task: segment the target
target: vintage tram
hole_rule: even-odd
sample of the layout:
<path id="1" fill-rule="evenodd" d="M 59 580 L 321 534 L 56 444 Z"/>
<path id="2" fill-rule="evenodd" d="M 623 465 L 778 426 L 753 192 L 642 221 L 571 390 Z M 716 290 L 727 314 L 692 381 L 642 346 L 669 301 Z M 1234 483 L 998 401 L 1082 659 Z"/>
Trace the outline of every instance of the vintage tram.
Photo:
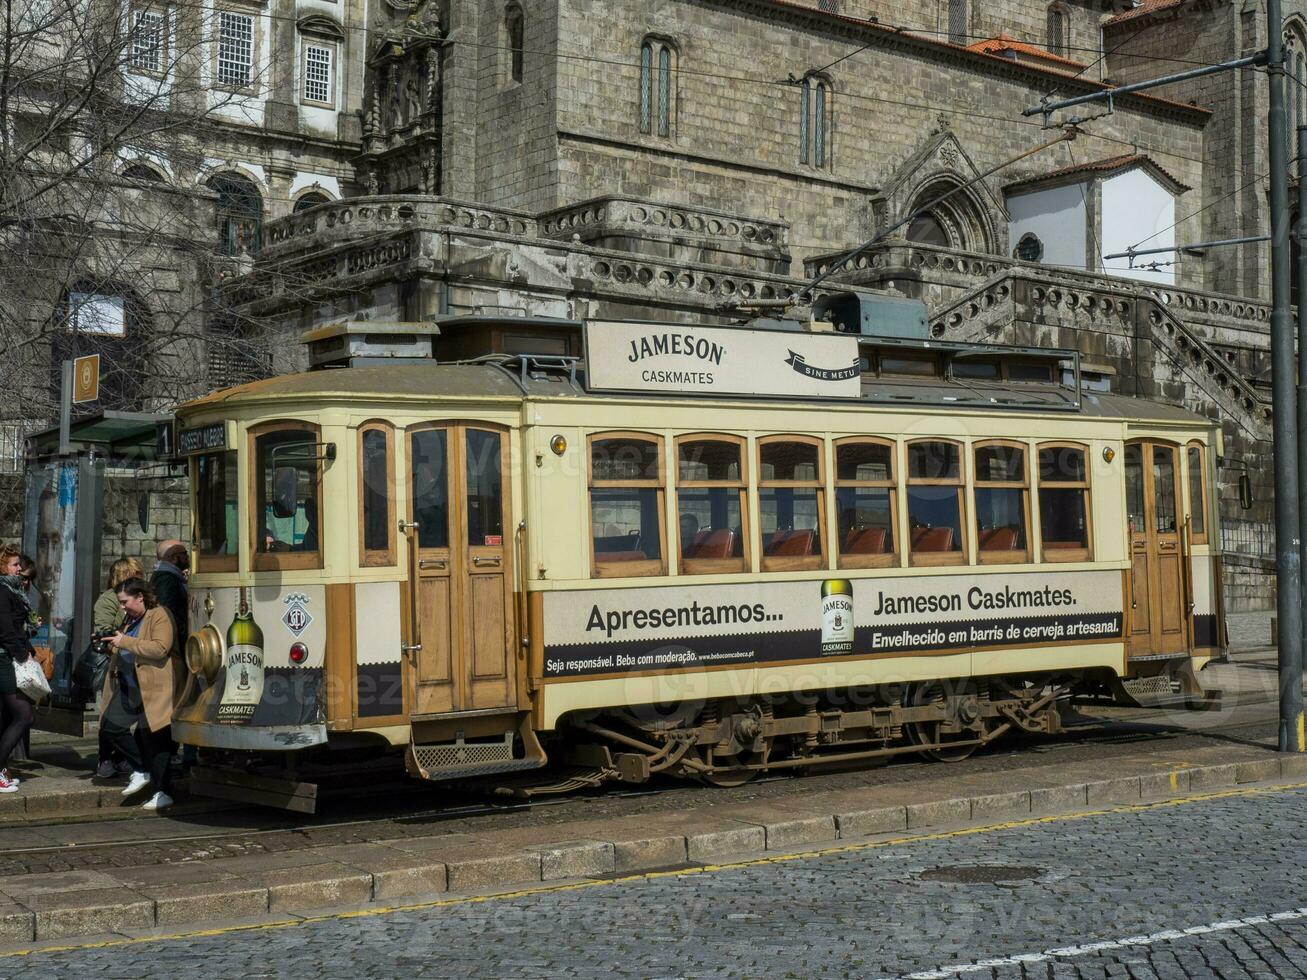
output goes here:
<path id="1" fill-rule="evenodd" d="M 1009 731 L 1056 732 L 1061 699 L 1087 691 L 1135 704 L 1201 698 L 1194 672 L 1219 652 L 1223 634 L 1217 496 L 1220 427 L 1182 409 L 1087 389 L 1076 351 L 945 343 L 918 336 L 876 336 L 833 304 L 819 319 L 730 326 L 465 315 L 426 324 L 337 324 L 306 336 L 316 369 L 217 392 L 179 409 L 177 441 L 191 468 L 194 538 L 187 690 L 176 713 L 175 737 L 201 749 L 200 790 L 310 809 L 313 789 L 297 776 L 299 760 L 344 758 L 343 750 L 403 751 L 410 774 L 433 781 L 492 776 L 567 762 L 564 786 L 671 774 L 730 786 L 765 770 L 915 752 L 955 760 Z"/>

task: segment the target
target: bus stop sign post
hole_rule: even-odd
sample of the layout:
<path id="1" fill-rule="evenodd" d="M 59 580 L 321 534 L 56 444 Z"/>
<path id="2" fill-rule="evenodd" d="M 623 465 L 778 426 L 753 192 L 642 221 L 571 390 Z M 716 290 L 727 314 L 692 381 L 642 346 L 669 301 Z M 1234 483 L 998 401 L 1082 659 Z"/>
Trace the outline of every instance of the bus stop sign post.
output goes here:
<path id="1" fill-rule="evenodd" d="M 1298 418 L 1293 324 L 1290 315 L 1291 265 L 1289 232 L 1288 171 L 1289 128 L 1285 105 L 1285 72 L 1282 36 L 1283 22 L 1281 0 L 1267 0 L 1267 71 L 1269 86 L 1269 198 L 1272 239 L 1272 310 L 1271 317 L 1273 453 L 1275 484 L 1278 644 L 1278 677 L 1280 688 L 1279 749 L 1286 752 L 1304 751 L 1303 697 L 1302 692 L 1303 650 L 1299 499 Z"/>
<path id="2" fill-rule="evenodd" d="M 96 401 L 99 395 L 100 359 L 97 353 L 62 362 L 58 453 L 65 455 L 71 452 L 71 418 L 73 405 Z"/>

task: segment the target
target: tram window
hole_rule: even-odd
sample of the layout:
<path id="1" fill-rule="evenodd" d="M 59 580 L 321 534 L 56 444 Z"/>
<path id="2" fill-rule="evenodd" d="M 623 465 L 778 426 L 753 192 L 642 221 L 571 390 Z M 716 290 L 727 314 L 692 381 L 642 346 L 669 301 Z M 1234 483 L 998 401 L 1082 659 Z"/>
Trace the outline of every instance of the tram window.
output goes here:
<path id="1" fill-rule="evenodd" d="M 974 450 L 975 473 L 975 506 L 978 558 L 981 563 L 1024 562 L 1030 559 L 1027 529 L 1028 485 L 1026 447 L 1009 443 L 991 443 L 978 445 Z"/>
<path id="2" fill-rule="evenodd" d="M 967 357 L 955 357 L 951 362 L 950 370 L 955 378 L 976 379 L 998 379 L 1001 375 L 1000 363 L 996 360 L 971 358 Z"/>
<path id="3" fill-rule="evenodd" d="M 818 568 L 822 564 L 824 529 L 824 495 L 822 489 L 822 443 L 817 439 L 776 436 L 759 442 L 759 514 L 763 570 L 790 570 Z"/>
<path id="4" fill-rule="evenodd" d="M 1175 452 L 1171 447 L 1153 446 L 1153 477 L 1156 530 L 1161 533 L 1174 533 L 1178 530 L 1175 461 Z"/>
<path id="5" fill-rule="evenodd" d="M 447 432 L 443 427 L 413 431 L 410 440 L 410 493 L 419 549 L 447 549 L 449 545 L 448 449 Z"/>
<path id="6" fill-rule="evenodd" d="M 1051 382 L 1053 378 L 1052 368 L 1051 364 L 1031 362 L 1009 362 L 1006 367 L 1008 379 L 1013 381 L 1034 382 Z"/>
<path id="7" fill-rule="evenodd" d="M 1039 497 L 1042 555 L 1044 561 L 1082 561 L 1090 558 L 1089 491 L 1086 447 L 1071 445 L 1046 444 L 1039 447 Z M 1130 450 L 1127 446 L 1127 475 Z"/>
<path id="8" fill-rule="evenodd" d="M 886 566 L 894 563 L 896 530 L 894 444 L 863 440 L 847 440 L 836 443 L 836 497 L 838 521 L 839 562 L 842 567 L 863 567 Z"/>
<path id="9" fill-rule="evenodd" d="M 396 527 L 393 506 L 394 472 L 392 446 L 392 429 L 383 423 L 371 423 L 360 428 L 359 439 L 360 469 L 360 528 L 361 562 L 363 566 L 386 566 L 395 564 L 394 536 Z"/>
<path id="10" fill-rule="evenodd" d="M 501 437 L 499 433 L 480 429 L 470 429 L 466 431 L 467 521 L 469 546 L 503 546 L 503 523 Z"/>
<path id="11" fill-rule="evenodd" d="M 254 452 L 256 473 L 253 530 L 255 534 L 254 569 L 276 569 L 317 567 L 321 564 L 319 530 L 321 526 L 320 468 L 316 427 L 300 423 L 277 423 L 273 428 L 254 435 Z M 282 490 L 292 485 L 288 476 L 293 476 L 293 492 L 283 499 Z"/>
<path id="12" fill-rule="evenodd" d="M 677 446 L 678 472 L 677 500 L 678 506 L 678 544 L 682 570 L 690 574 L 748 570 L 743 517 L 746 486 L 743 462 L 743 439 L 720 436 L 711 438 L 692 437 L 679 440 Z"/>
<path id="13" fill-rule="evenodd" d="M 1139 445 L 1126 445 L 1124 453 L 1124 470 L 1128 524 L 1129 532 L 1134 535 L 1147 533 L 1142 451 Z"/>
<path id="14" fill-rule="evenodd" d="M 237 545 L 238 497 L 237 454 L 233 451 L 198 456 L 195 463 L 197 554 L 197 568 L 206 571 L 235 571 L 237 567 Z"/>
<path id="15" fill-rule="evenodd" d="M 1195 544 L 1207 544 L 1206 515 L 1206 479 L 1203 447 L 1198 444 L 1191 444 L 1186 448 L 1190 505 L 1191 541 Z"/>
<path id="16" fill-rule="evenodd" d="M 623 434 L 604 434 L 590 437 L 590 491 L 592 559 L 595 576 L 630 576 L 662 574 L 665 570 L 664 557 L 663 485 L 661 441 L 655 437 Z"/>
<path id="17" fill-rule="evenodd" d="M 961 564 L 965 562 L 962 531 L 962 496 L 961 453 L 959 444 L 943 441 L 919 441 L 908 444 L 908 467 L 906 497 L 910 534 L 910 552 L 914 564 Z"/>
<path id="18" fill-rule="evenodd" d="M 879 359 L 881 375 L 897 375 L 921 377 L 933 377 L 939 374 L 938 360 L 932 355 L 922 356 L 903 354 L 891 354 L 882 352 Z"/>

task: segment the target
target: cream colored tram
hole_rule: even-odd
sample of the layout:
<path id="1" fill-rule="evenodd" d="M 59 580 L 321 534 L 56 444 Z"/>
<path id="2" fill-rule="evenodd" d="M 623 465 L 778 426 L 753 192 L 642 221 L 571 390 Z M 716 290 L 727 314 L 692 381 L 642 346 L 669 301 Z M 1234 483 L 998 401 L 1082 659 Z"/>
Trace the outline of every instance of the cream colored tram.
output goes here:
<path id="1" fill-rule="evenodd" d="M 1219 651 L 1222 624 L 1216 496 L 1220 427 L 1177 408 L 1082 389 L 1076 353 L 872 338 L 782 322 L 735 328 L 637 322 L 573 323 L 454 317 L 423 334 L 421 326 L 342 325 L 307 338 L 351 366 L 283 376 L 219 392 L 180 409 L 178 446 L 190 459 L 194 515 L 190 684 L 173 726 L 177 738 L 201 748 L 203 791 L 310 807 L 302 784 L 278 774 L 279 765 L 306 757 L 330 763 L 333 749 L 403 750 L 410 773 L 433 780 L 492 776 L 560 761 L 579 783 L 670 774 L 730 785 L 763 770 L 915 751 L 954 760 L 1008 731 L 1055 732 L 1058 700 L 1077 692 L 1109 693 L 1128 704 L 1198 696 L 1194 672 Z M 238 613 L 257 623 L 262 649 L 227 647 Z M 369 356 L 403 353 L 413 344 L 428 358 Z"/>

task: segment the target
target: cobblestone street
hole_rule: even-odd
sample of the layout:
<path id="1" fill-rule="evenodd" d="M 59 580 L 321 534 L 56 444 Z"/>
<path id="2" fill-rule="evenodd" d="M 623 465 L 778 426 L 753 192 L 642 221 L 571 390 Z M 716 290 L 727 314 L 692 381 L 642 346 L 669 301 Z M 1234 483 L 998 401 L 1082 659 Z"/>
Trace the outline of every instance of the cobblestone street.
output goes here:
<path id="1" fill-rule="evenodd" d="M 1282 790 L 1240 790 L 1191 799 L 880 840 L 794 857 L 766 857 L 732 866 L 544 889 L 536 893 L 298 924 L 0 959 L 1 977 L 93 976 L 107 978 L 204 973 L 250 977 L 544 977 L 815 976 L 1262 977 L 1307 976 L 1307 893 L 1300 836 L 1307 787 Z"/>

